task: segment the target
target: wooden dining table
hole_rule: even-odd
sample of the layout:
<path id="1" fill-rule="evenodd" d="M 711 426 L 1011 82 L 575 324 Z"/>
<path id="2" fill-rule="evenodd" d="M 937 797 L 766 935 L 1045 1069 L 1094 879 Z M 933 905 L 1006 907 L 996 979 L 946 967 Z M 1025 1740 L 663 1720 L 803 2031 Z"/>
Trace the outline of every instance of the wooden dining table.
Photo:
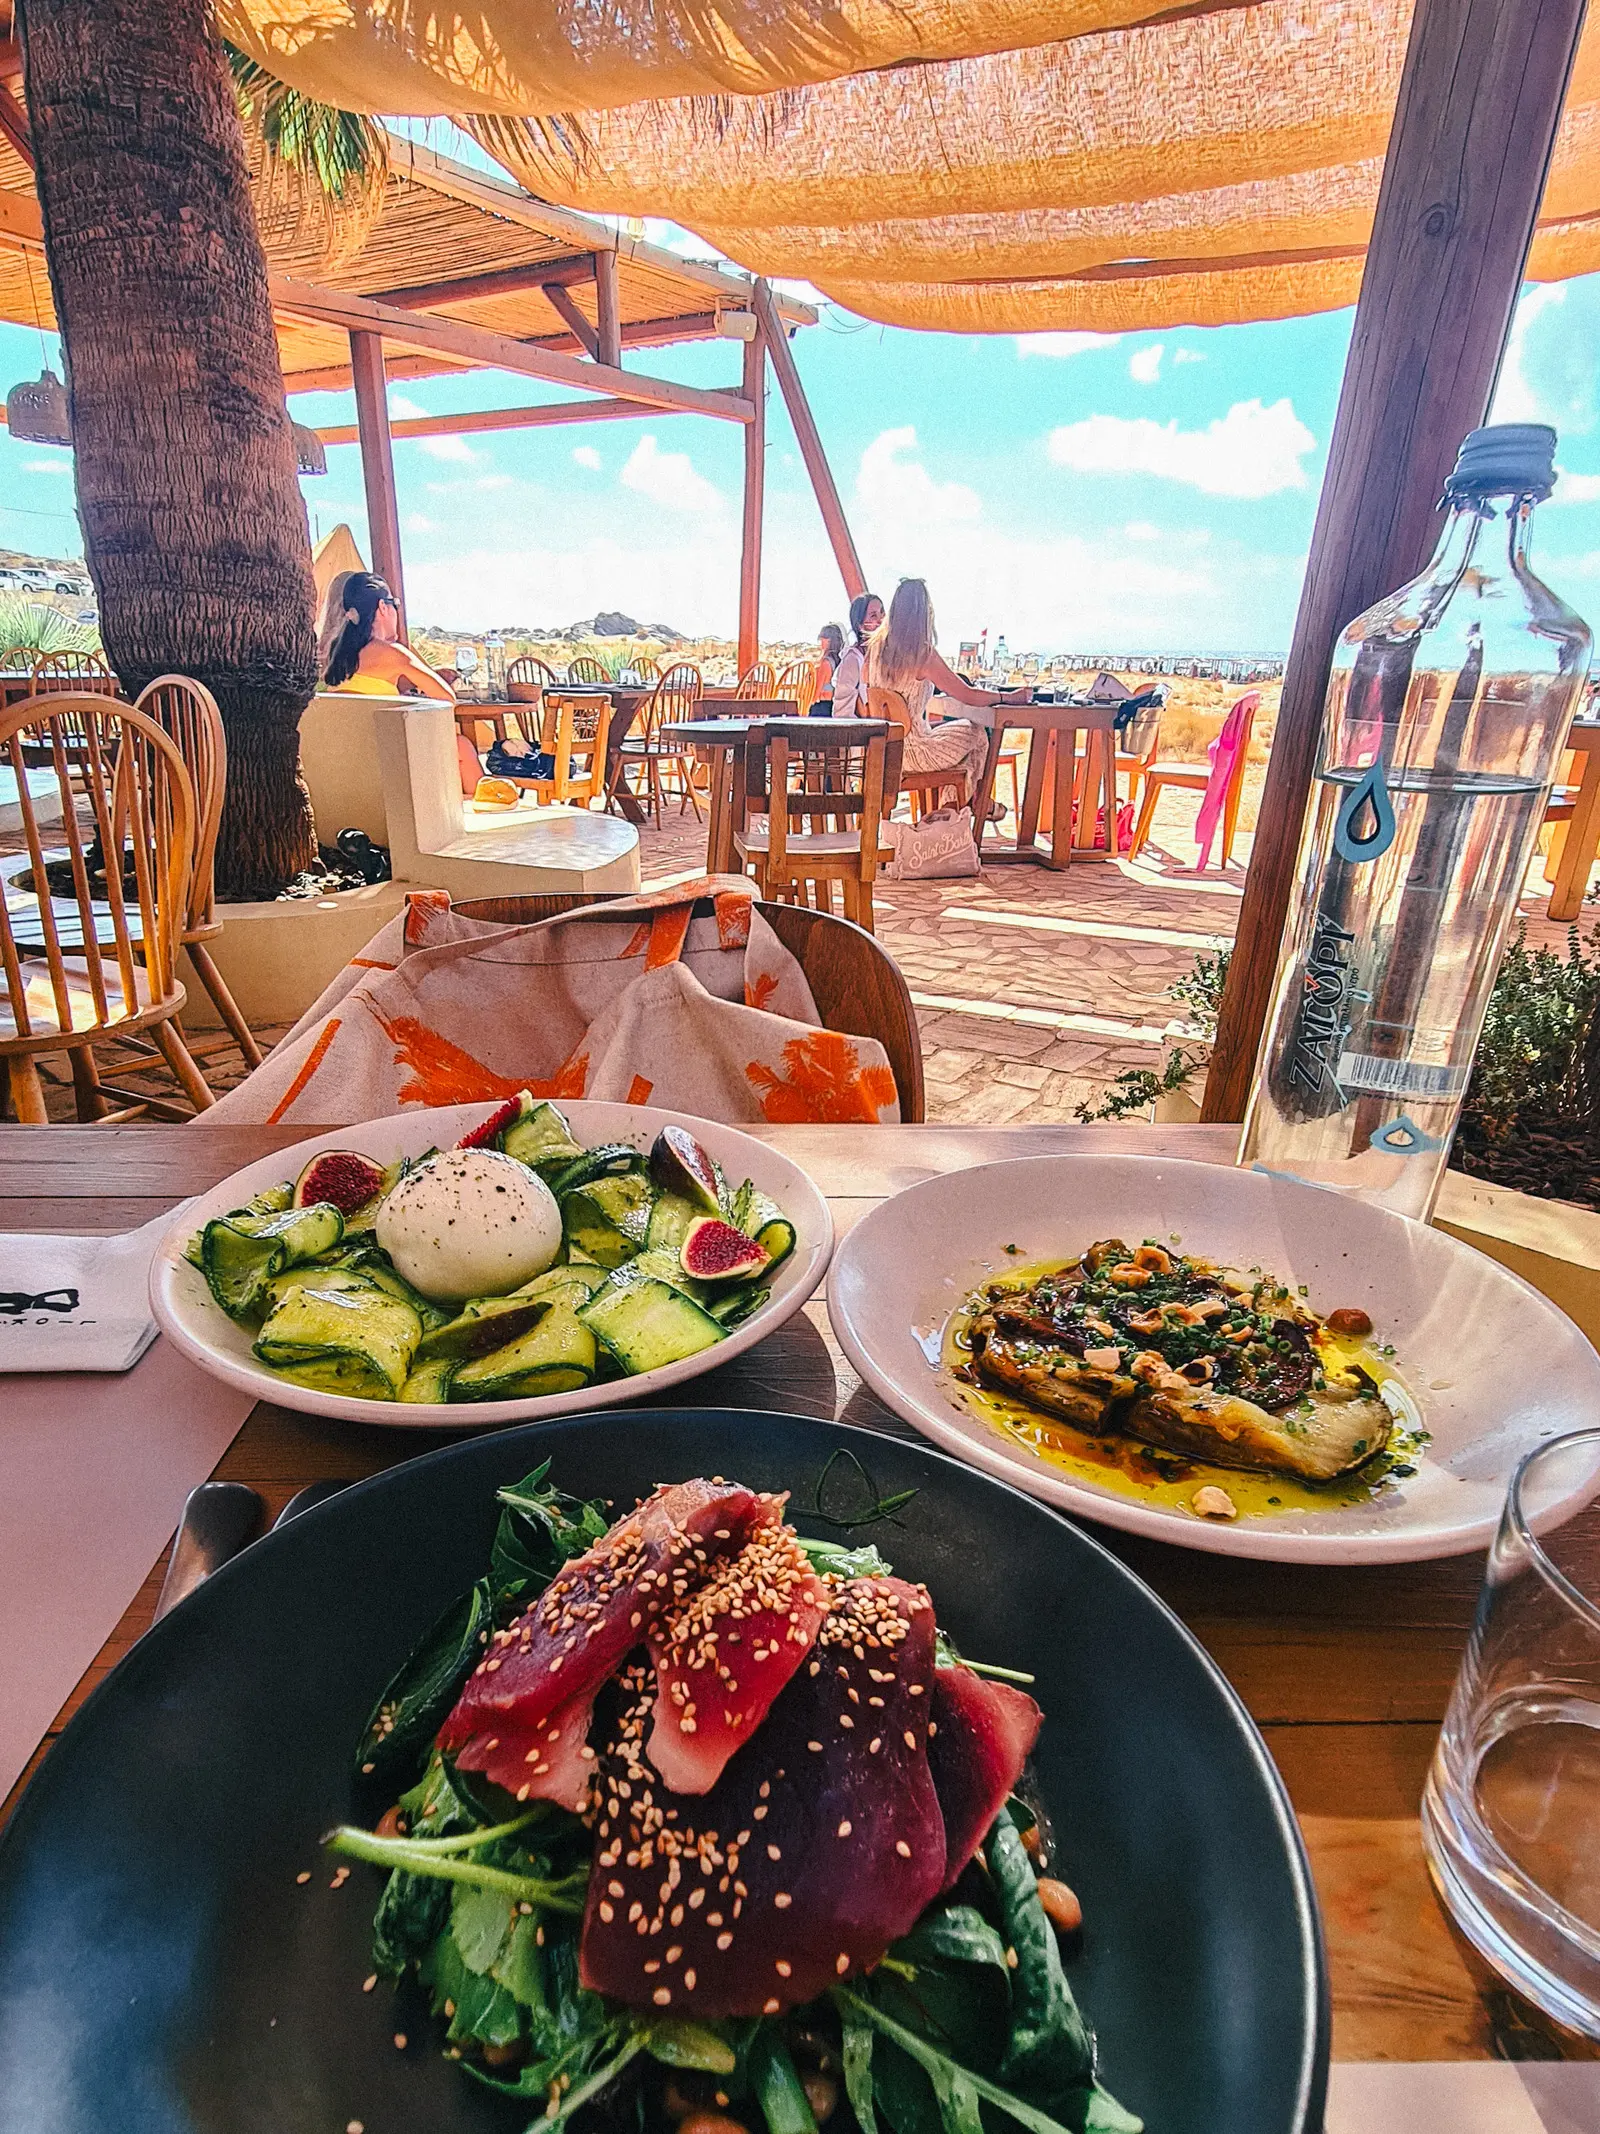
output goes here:
<path id="1" fill-rule="evenodd" d="M 768 719 L 800 717 L 800 706 L 792 699 L 737 699 L 727 692 L 717 697 L 707 691 L 700 700 L 739 705 L 737 715 L 701 717 L 662 726 L 659 737 L 664 744 L 707 765 L 708 783 L 707 874 L 738 872 L 732 845 L 738 811 L 735 803 L 736 759 L 752 727 Z"/>
<path id="2" fill-rule="evenodd" d="M 1600 720 L 1579 720 L 1569 730 L 1566 747 L 1583 760 L 1555 867 L 1546 873 L 1551 885 L 1547 915 L 1553 920 L 1569 922 L 1578 917 L 1584 901 L 1591 872 L 1600 849 Z"/>
<path id="3" fill-rule="evenodd" d="M 1491 1981 L 1455 1936 L 1429 1886 L 1418 1834 L 1418 1805 L 1429 1758 L 1471 1622 L 1482 1558 L 1356 1568 L 1257 1562 L 1192 1551 L 1094 1526 L 1095 1537 L 1133 1568 L 1186 1623 L 1238 1691 L 1263 1733 L 1296 1809 L 1321 1899 L 1331 1976 L 1335 2060 L 1479 2060 L 1527 2048 L 1529 2012 Z M 0 1127 L 0 1230 L 99 1233 L 131 1229 L 309 1129 L 196 1125 Z M 927 1177 L 1001 1159 L 1087 1149 L 1230 1162 L 1237 1130 L 1218 1126 L 985 1127 L 905 1125 L 751 1128 L 804 1167 L 827 1195 L 840 1236 L 881 1200 Z M 861 1381 L 843 1358 L 821 1295 L 755 1349 L 660 1398 L 664 1404 L 797 1412 L 905 1437 L 914 1434 Z M 357 1480 L 453 1441 L 460 1434 L 353 1426 L 262 1403 L 254 1409 L 214 1471 L 217 1478 L 245 1482 L 264 1497 L 269 1519 L 308 1484 Z M 150 1624 L 165 1567 L 164 1553 L 56 1720 L 38 1755 Z M 1592 1572 L 1600 1576 L 1600 1505 L 1574 1527 Z M 93 1548 L 96 1520 L 114 1514 L 85 1491 L 83 1548 Z"/>
<path id="4" fill-rule="evenodd" d="M 1004 704 L 964 715 L 990 725 L 989 747 L 979 787 L 979 846 L 984 864 L 1035 860 L 1059 871 L 1076 861 L 1112 859 L 1116 855 L 1115 720 L 1119 706 L 1056 702 Z M 1013 844 L 1000 843 L 986 803 L 992 799 L 997 768 L 1007 729 L 1025 731 L 1029 737 L 1027 770 Z M 1048 777 L 1051 781 L 1050 843 L 1047 851 L 1037 843 Z"/>

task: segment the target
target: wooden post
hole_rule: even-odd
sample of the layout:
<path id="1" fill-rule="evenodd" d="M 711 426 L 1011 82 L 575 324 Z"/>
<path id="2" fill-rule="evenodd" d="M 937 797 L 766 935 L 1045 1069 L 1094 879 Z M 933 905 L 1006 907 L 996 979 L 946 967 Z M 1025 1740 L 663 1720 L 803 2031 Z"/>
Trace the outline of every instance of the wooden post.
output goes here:
<path id="1" fill-rule="evenodd" d="M 580 345 L 592 359 L 600 360 L 600 344 L 598 335 L 564 286 L 551 282 L 540 285 L 542 292 L 558 314 L 568 326 Z"/>
<path id="2" fill-rule="evenodd" d="M 374 571 L 389 584 L 400 610 L 402 634 L 405 626 L 405 602 L 396 487 L 388 413 L 382 336 L 373 332 L 351 331 L 352 374 Z"/>
<path id="3" fill-rule="evenodd" d="M 752 302 L 796 436 L 796 438 L 850 600 L 868 588 L 817 428 L 805 395 L 783 325 L 779 319 L 766 280 L 756 280 Z"/>
<path id="4" fill-rule="evenodd" d="M 742 676 L 759 657 L 759 619 L 764 496 L 766 367 L 766 335 L 758 324 L 757 334 L 743 348 L 742 395 L 754 405 L 754 418 L 744 429 L 744 478 L 738 638 L 738 669 Z"/>
<path id="5" fill-rule="evenodd" d="M 621 349 L 618 272 L 618 257 L 614 249 L 595 253 L 598 361 L 614 369 L 621 367 Z"/>
<path id="6" fill-rule="evenodd" d="M 1418 0 L 1313 536 L 1205 1097 L 1206 1120 L 1242 1119 L 1268 1009 L 1317 755 L 1331 655 L 1340 630 L 1373 602 L 1420 572 L 1437 538 L 1437 502 L 1463 436 L 1485 419 L 1507 339 L 1584 14 L 1584 0 Z"/>

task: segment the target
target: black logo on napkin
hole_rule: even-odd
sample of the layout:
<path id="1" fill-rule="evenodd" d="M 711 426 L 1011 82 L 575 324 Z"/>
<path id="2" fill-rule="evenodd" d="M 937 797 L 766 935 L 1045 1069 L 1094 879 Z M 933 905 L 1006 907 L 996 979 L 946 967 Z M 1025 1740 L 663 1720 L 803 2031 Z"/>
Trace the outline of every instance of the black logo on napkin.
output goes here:
<path id="1" fill-rule="evenodd" d="M 0 1317 L 21 1317 L 31 1311 L 47 1311 L 70 1314 L 79 1308 L 79 1290 L 71 1287 L 63 1287 L 35 1295 L 19 1292 L 0 1292 Z"/>

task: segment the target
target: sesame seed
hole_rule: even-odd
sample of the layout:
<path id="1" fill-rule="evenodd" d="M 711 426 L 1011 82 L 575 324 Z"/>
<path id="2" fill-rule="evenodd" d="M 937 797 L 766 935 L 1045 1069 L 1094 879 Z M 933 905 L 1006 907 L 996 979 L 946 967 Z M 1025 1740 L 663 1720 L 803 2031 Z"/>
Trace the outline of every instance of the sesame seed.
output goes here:
<path id="1" fill-rule="evenodd" d="M 685 1970 L 683 1983 L 686 1990 L 692 1992 L 695 1988 L 697 1981 L 697 1975 L 693 1968 Z"/>
<path id="2" fill-rule="evenodd" d="M 908 1859 L 912 1857 L 912 1849 L 906 1841 L 902 1839 L 896 1841 L 896 1852 L 901 1856 Z"/>
<path id="3" fill-rule="evenodd" d="M 781 1857 L 781 1850 L 777 1845 L 769 1844 L 766 1849 L 769 1859 L 773 1861 L 778 1861 Z"/>
<path id="4" fill-rule="evenodd" d="M 359 2120 L 351 2120 L 347 2123 L 346 2134 L 364 2134 L 364 2124 Z"/>
<path id="5" fill-rule="evenodd" d="M 787 1960 L 779 1959 L 775 1961 L 775 1970 L 780 1977 L 789 1978 L 792 1974 L 792 1966 Z"/>
<path id="6" fill-rule="evenodd" d="M 844 1819 L 839 1823 L 837 1834 L 840 1839 L 850 1837 L 852 1830 L 852 1824 L 849 1819 Z"/>
<path id="7" fill-rule="evenodd" d="M 615 1915 L 613 1906 L 608 1902 L 602 1900 L 597 1907 L 599 1916 L 604 1923 L 609 1924 L 614 1920 Z"/>
<path id="8" fill-rule="evenodd" d="M 769 2015 L 780 2013 L 781 2003 L 776 1997 L 771 1997 L 763 2004 L 763 2013 Z"/>
<path id="9" fill-rule="evenodd" d="M 850 1958 L 847 1952 L 841 1952 L 836 1960 L 836 1971 L 839 1976 L 844 1976 L 850 1968 Z"/>
<path id="10" fill-rule="evenodd" d="M 881 1737 L 875 1737 L 868 1743 L 869 1753 L 877 1754 L 881 1747 Z"/>
<path id="11" fill-rule="evenodd" d="M 808 1750 L 815 1753 L 820 1753 L 823 1746 L 821 1742 L 812 1740 L 807 1743 Z"/>
<path id="12" fill-rule="evenodd" d="M 310 1871 L 303 1871 L 297 1874 L 296 1879 L 297 1884 L 302 1885 L 308 1884 L 311 1879 L 311 1875 Z"/>
<path id="13" fill-rule="evenodd" d="M 362 1989 L 363 1993 L 369 1993 L 375 1988 L 377 1981 L 377 1973 L 369 1975 L 363 1982 Z"/>
<path id="14" fill-rule="evenodd" d="M 402 2032 L 395 2032 L 393 2042 L 397 2050 L 404 2050 L 408 2043 L 406 2034 Z"/>
<path id="15" fill-rule="evenodd" d="M 904 1733 L 903 1738 L 907 1747 L 914 1750 L 917 1746 L 916 1737 L 912 1730 L 906 1729 Z"/>
<path id="16" fill-rule="evenodd" d="M 717 1935 L 716 1946 L 721 1951 L 725 1951 L 731 1947 L 734 1938 L 731 1932 L 725 1931 Z"/>
<path id="17" fill-rule="evenodd" d="M 792 1896 L 788 1893 L 780 1892 L 775 1894 L 773 1902 L 776 1908 L 787 1909 L 792 1903 Z"/>
<path id="18" fill-rule="evenodd" d="M 663 1986 L 655 1989 L 652 1997 L 655 2004 L 662 2006 L 670 2004 L 671 1998 L 670 1988 Z"/>

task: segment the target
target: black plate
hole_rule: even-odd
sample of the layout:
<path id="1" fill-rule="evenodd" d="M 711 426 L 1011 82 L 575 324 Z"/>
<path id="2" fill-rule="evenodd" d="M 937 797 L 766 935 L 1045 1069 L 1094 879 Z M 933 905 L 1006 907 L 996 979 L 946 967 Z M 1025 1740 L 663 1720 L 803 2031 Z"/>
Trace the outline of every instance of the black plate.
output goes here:
<path id="1" fill-rule="evenodd" d="M 308 1512 L 247 1550 L 145 1637 L 65 1730 L 0 1841 L 0 2131 L 16 2134 L 338 2134 L 354 2118 L 371 2134 L 500 2134 L 527 2121 L 441 2059 L 421 2010 L 362 1991 L 377 1871 L 362 1868 L 337 1892 L 317 1837 L 353 1810 L 349 1755 L 376 1694 L 424 1628 L 484 1567 L 497 1512 L 492 1493 L 550 1455 L 563 1489 L 629 1501 L 658 1480 L 718 1472 L 807 1501 L 833 1448 L 856 1449 L 881 1490 L 917 1489 L 896 1527 L 872 1530 L 900 1572 L 930 1585 L 942 1621 L 968 1653 L 1035 1672 L 1046 1721 L 1036 1761 L 1057 1832 L 1059 1870 L 1081 1894 L 1088 1926 L 1071 1977 L 1101 2036 L 1103 2079 L 1158 2134 L 1301 2134 L 1320 2127 L 1328 2048 L 1325 1980 L 1314 1894 L 1289 1804 L 1257 1730 L 1217 1670 L 1169 1611 L 1110 1554 L 1046 1506 L 918 1445 L 780 1414 L 679 1410 L 588 1415 L 485 1436 L 398 1467 Z M 838 1532 L 796 1513 L 803 1530 Z"/>

